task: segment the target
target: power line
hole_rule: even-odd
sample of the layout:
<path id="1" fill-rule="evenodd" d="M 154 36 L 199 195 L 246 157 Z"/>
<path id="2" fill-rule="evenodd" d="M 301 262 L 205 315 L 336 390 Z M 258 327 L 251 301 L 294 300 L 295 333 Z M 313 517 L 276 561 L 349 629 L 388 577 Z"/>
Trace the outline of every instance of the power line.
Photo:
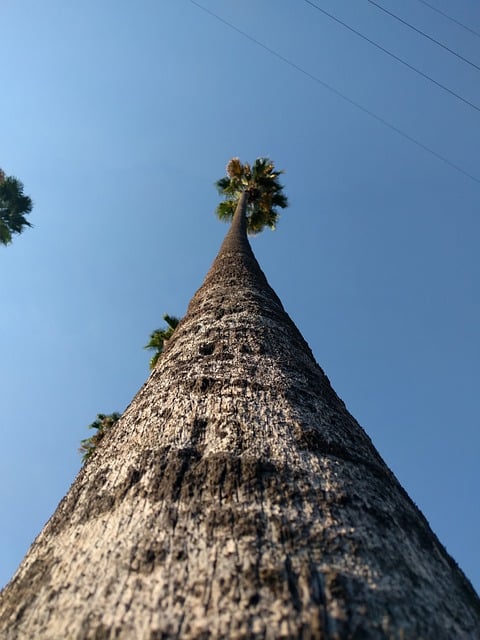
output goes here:
<path id="1" fill-rule="evenodd" d="M 239 28 L 230 22 L 221 17 L 195 0 L 188 0 L 193 4 L 220 22 L 265 50 L 289 66 L 320 85 L 334 94 L 395 132 L 399 135 L 430 154 L 450 167 L 479 184 L 480 184 L 480 178 L 468 172 L 461 167 L 435 151 L 415 138 L 377 114 L 349 97 L 322 80 L 317 76 L 307 71 L 292 61 Z"/>
<path id="2" fill-rule="evenodd" d="M 409 23 L 405 20 L 393 13 L 388 10 L 373 0 L 366 0 L 377 8 L 401 23 L 429 40 L 466 63 L 480 71 L 480 66 L 472 62 L 458 53 L 418 28 Z"/>
<path id="3" fill-rule="evenodd" d="M 305 0 L 303 1 L 320 12 L 341 25 L 356 35 L 374 46 L 408 68 L 458 99 L 479 112 L 480 112 L 480 107 L 471 102 L 428 75 L 407 62 L 398 56 L 364 35 L 335 16 L 331 14 L 314 3 L 310 0 Z"/>
<path id="4" fill-rule="evenodd" d="M 417 0 L 439 14 L 468 31 L 474 35 L 480 38 L 480 33 L 471 28 L 467 26 L 461 22 L 450 16 L 446 13 L 442 11 L 425 0 Z"/>

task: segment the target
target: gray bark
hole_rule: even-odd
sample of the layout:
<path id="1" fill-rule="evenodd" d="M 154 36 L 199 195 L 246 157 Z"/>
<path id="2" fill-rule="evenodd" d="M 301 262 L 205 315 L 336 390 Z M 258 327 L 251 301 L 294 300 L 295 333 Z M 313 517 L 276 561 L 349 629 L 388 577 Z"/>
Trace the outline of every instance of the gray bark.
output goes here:
<path id="1" fill-rule="evenodd" d="M 376 451 L 365 432 L 346 409 L 262 273 L 246 237 L 244 215 L 240 206 L 215 262 L 147 382 L 80 473 L 2 594 L 0 604 L 0 636 L 8 640 L 41 638 L 46 640 L 199 638 L 434 639 L 480 639 L 480 604 L 476 593 Z"/>

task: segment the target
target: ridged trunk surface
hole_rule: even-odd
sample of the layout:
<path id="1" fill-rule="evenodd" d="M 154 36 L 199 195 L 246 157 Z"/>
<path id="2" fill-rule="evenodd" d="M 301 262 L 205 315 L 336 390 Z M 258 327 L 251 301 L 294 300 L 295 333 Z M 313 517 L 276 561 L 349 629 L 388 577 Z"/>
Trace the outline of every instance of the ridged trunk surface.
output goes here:
<path id="1" fill-rule="evenodd" d="M 0 636 L 8 640 L 64 640 L 105 639 L 138 640 L 222 638 L 409 639 L 480 639 L 480 603 L 469 582 L 455 564 L 337 395 L 259 268 L 246 237 L 244 220 L 239 211 L 209 273 L 153 372 L 108 437 L 80 473 L 0 598 Z"/>

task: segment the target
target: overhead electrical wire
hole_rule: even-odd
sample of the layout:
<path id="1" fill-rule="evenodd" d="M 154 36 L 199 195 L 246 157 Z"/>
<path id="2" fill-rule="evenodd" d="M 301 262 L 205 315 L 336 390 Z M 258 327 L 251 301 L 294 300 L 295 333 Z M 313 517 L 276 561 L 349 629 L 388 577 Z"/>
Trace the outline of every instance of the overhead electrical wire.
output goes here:
<path id="1" fill-rule="evenodd" d="M 338 18 L 320 7 L 310 0 L 304 0 L 304 2 L 344 27 L 362 39 L 366 41 L 416 73 L 450 94 L 477 111 L 480 112 L 480 107 L 460 95 L 404 60 L 395 54 L 388 50 Z"/>
<path id="2" fill-rule="evenodd" d="M 480 38 L 480 33 L 477 31 L 467 26 L 431 4 L 425 0 L 418 0 L 418 1 L 444 17 L 476 36 Z"/>
<path id="3" fill-rule="evenodd" d="M 480 66 L 479 66 L 434 38 L 385 8 L 374 0 L 367 0 L 369 3 L 396 20 L 409 28 L 415 32 L 421 35 L 445 50 L 455 56 L 459 59 L 480 71 Z"/>
<path id="4" fill-rule="evenodd" d="M 340 98 L 395 132 L 402 137 L 428 153 L 450 167 L 477 183 L 480 184 L 480 178 L 470 173 L 444 156 L 438 153 L 426 145 L 366 107 L 362 105 L 319 78 L 268 46 L 198 2 L 197 0 L 188 0 L 194 5 L 220 22 L 266 51 L 289 66 L 333 93 Z"/>

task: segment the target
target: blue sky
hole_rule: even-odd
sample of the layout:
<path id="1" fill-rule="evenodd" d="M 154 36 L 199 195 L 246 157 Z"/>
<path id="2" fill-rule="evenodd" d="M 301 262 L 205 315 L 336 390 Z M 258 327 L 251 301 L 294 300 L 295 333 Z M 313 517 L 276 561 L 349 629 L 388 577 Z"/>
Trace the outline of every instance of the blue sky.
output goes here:
<path id="1" fill-rule="evenodd" d="M 227 228 L 212 215 L 218 200 L 213 184 L 232 155 L 248 161 L 267 154 L 285 171 L 284 181 L 291 205 L 283 214 L 277 231 L 254 238 L 251 244 L 266 274 L 336 389 L 475 587 L 480 590 L 479 511 L 478 504 L 480 437 L 478 411 L 479 383 L 480 269 L 478 256 L 480 179 L 478 160 L 480 113 L 374 48 L 300 0 L 201 0 L 206 8 L 477 178 L 467 177 L 186 0 L 93 1 L 7 0 L 0 5 L 2 77 L 0 109 L 0 167 L 21 179 L 36 205 L 30 219 L 34 226 L 1 251 L 0 368 L 2 446 L 0 450 L 0 585 L 7 581 L 80 470 L 78 445 L 98 412 L 123 411 L 148 376 L 148 353 L 141 348 L 166 311 L 181 317 L 214 258 Z M 480 72 L 393 20 L 365 0 L 316 0 L 317 4 L 476 105 L 480 105 Z M 480 39 L 415 0 L 380 0 L 381 4 L 480 66 Z M 480 32 L 480 6 L 473 0 L 430 0 L 438 8 Z"/>

